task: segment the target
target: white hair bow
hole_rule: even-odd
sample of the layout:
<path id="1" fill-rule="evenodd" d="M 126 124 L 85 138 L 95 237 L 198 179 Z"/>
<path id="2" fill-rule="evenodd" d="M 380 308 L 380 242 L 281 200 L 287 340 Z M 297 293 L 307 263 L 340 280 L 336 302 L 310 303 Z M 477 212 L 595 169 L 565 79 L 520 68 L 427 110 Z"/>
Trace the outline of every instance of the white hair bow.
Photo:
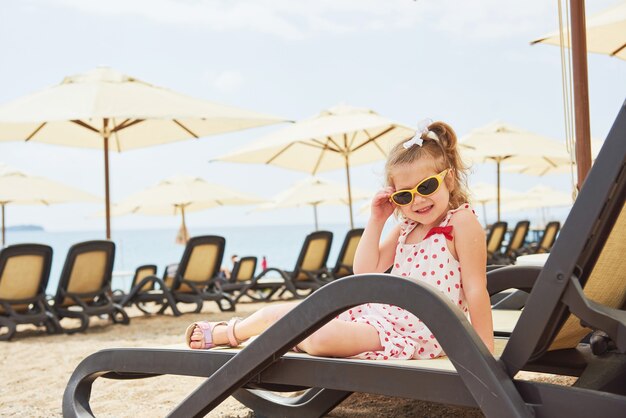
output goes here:
<path id="1" fill-rule="evenodd" d="M 436 134 L 428 129 L 433 122 L 431 119 L 427 118 L 420 121 L 417 128 L 416 133 L 412 138 L 402 144 L 405 149 L 408 149 L 414 145 L 422 146 L 423 142 L 422 136 L 426 136 L 432 139 L 438 140 L 438 138 Z"/>

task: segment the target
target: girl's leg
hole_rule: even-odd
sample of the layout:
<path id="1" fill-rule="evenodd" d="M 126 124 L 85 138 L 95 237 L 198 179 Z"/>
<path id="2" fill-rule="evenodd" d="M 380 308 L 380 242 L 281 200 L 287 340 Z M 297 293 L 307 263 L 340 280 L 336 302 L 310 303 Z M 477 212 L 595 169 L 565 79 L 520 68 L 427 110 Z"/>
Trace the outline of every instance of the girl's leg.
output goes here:
<path id="1" fill-rule="evenodd" d="M 244 341 L 261 333 L 276 322 L 300 302 L 288 302 L 280 304 L 267 306 L 260 309 L 248 317 L 242 320 L 236 324 L 234 331 L 235 336 L 238 341 Z M 213 342 L 217 345 L 223 345 L 228 344 L 227 327 L 224 325 L 215 327 L 213 331 Z M 204 337 L 202 331 L 196 327 L 191 337 L 190 348 L 202 348 L 204 345 Z"/>
<path id="2" fill-rule="evenodd" d="M 297 347 L 312 355 L 332 357 L 349 357 L 367 351 L 377 351 L 383 349 L 380 341 L 378 332 L 374 327 L 368 324 L 351 322 L 334 319 L 301 342 Z"/>

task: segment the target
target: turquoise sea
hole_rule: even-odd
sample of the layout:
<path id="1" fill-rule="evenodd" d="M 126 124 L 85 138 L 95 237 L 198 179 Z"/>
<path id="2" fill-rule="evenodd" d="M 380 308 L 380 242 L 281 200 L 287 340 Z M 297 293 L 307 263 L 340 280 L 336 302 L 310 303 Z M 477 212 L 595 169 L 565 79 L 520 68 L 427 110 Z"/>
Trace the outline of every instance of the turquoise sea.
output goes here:
<path id="1" fill-rule="evenodd" d="M 242 256 L 254 255 L 259 257 L 258 273 L 260 269 L 260 258 L 266 256 L 269 267 L 277 267 L 289 270 L 293 268 L 305 237 L 309 233 L 314 231 L 310 225 L 281 225 L 277 226 L 247 226 L 196 228 L 191 231 L 192 235 L 219 235 L 227 239 L 223 263 L 230 268 L 230 255 L 235 254 Z M 128 292 L 134 269 L 141 264 L 156 264 L 159 270 L 157 274 L 161 277 L 164 267 L 168 264 L 178 262 L 185 247 L 175 243 L 176 229 L 151 229 L 149 230 L 112 230 L 112 239 L 116 245 L 113 284 L 113 289 L 122 289 Z M 22 243 L 40 243 L 50 245 L 54 252 L 50 278 L 46 292 L 54 295 L 68 249 L 74 244 L 79 242 L 103 238 L 104 233 L 100 231 L 7 231 L 6 240 L 8 245 Z M 332 231 L 334 235 L 328 265 L 333 266 L 346 233 L 350 228 L 346 225 L 325 225 L 324 229 Z"/>

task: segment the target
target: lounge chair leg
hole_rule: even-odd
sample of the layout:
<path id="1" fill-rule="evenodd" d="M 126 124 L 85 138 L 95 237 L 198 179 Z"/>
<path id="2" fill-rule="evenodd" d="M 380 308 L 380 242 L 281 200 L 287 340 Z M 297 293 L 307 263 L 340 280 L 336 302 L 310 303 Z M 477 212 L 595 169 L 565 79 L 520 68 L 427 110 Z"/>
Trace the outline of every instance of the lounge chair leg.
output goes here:
<path id="1" fill-rule="evenodd" d="M 170 292 L 165 289 L 164 291 L 164 295 L 165 299 L 162 310 L 158 313 L 163 313 L 168 306 L 170 307 L 172 311 L 175 316 L 181 316 L 182 312 L 177 308 L 176 300 L 175 299 Z"/>
<path id="2" fill-rule="evenodd" d="M 58 319 L 54 314 L 50 312 L 46 312 L 47 318 L 44 324 L 48 333 L 53 334 L 60 333 L 64 330 L 63 329 Z"/>
<path id="3" fill-rule="evenodd" d="M 245 389 L 239 389 L 233 395 L 237 400 L 254 411 L 256 417 L 263 418 L 269 418 L 278 416 L 288 418 L 311 418 L 323 416 L 330 411 L 350 395 L 352 392 L 334 390 L 317 388 L 312 388 L 299 397 L 291 398 L 279 396 L 266 391 L 260 391 Z"/>
<path id="4" fill-rule="evenodd" d="M 626 359 L 624 355 L 616 352 L 611 352 L 595 357 L 590 363 L 577 381 L 574 386 L 588 389 L 597 390 L 622 395 L 626 395 L 626 387 L 623 385 L 626 380 Z"/>
<path id="5" fill-rule="evenodd" d="M 124 325 L 128 325 L 130 323 L 130 319 L 127 314 L 121 306 L 117 305 L 114 304 L 114 312 L 110 314 L 111 319 L 115 324 L 119 323 Z M 122 319 L 118 319 L 118 315 L 120 315 Z"/>
<path id="6" fill-rule="evenodd" d="M 230 297 L 226 295 L 222 295 L 222 298 L 217 300 L 216 301 L 220 310 L 226 312 L 232 312 L 236 310 L 234 301 Z M 223 299 L 227 301 L 229 305 L 227 308 L 222 307 L 222 303 Z"/>
<path id="7" fill-rule="evenodd" d="M 16 324 L 12 321 L 8 320 L 4 318 L 0 318 L 0 329 L 6 327 L 8 331 L 4 334 L 0 334 L 0 341 L 7 341 L 11 339 L 15 333 L 16 331 Z"/>
<path id="8" fill-rule="evenodd" d="M 89 316 L 82 312 L 66 310 L 59 314 L 59 319 L 66 317 L 71 318 L 75 318 L 80 320 L 80 326 L 73 328 L 65 328 L 59 324 L 64 332 L 68 334 L 73 334 L 79 332 L 84 332 L 88 328 L 89 322 Z"/>

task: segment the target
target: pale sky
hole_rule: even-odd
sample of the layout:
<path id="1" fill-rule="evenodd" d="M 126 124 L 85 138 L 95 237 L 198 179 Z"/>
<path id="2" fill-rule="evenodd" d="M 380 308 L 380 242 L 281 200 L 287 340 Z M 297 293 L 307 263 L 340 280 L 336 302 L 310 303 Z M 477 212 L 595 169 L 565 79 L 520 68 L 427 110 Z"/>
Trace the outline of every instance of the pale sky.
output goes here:
<path id="1" fill-rule="evenodd" d="M 496 119 L 564 142 L 563 106 L 559 47 L 528 44 L 531 40 L 558 28 L 557 0 L 500 1 L 496 0 L 455 1 L 451 0 L 104 0 L 24 0 L 0 2 L 0 105 L 58 83 L 65 77 L 105 65 L 147 82 L 200 98 L 296 120 L 306 118 L 339 103 L 370 108 L 385 116 L 413 126 L 425 117 L 447 121 L 461 136 Z M 236 149 L 282 126 L 277 125 L 115 154 L 110 157 L 111 194 L 113 203 L 173 175 L 192 175 L 267 199 L 305 177 L 305 173 L 265 166 L 208 161 Z M 0 144 L 0 161 L 28 173 L 44 176 L 103 197 L 103 152 L 42 144 L 4 142 Z M 588 58 L 592 137 L 604 139 L 626 95 L 626 61 L 590 53 Z M 7 225 L 39 224 L 50 230 L 104 230 L 104 219 L 92 216 L 103 208 L 96 204 L 67 204 L 47 207 L 7 206 Z M 310 208 L 250 213 L 250 206 L 211 209 L 187 215 L 191 233 L 194 226 L 291 223 L 313 223 Z M 177 227 L 181 221 L 174 217 L 125 216 L 112 219 L 113 235 L 116 229 Z M 525 190 L 540 182 L 566 191 L 571 181 L 565 175 L 540 178 L 505 173 L 502 184 L 512 189 Z M 352 168 L 352 185 L 374 191 L 382 184 L 383 162 Z M 320 223 L 348 223 L 346 207 L 326 207 L 319 210 Z M 495 183 L 494 166 L 475 166 L 472 180 Z M 616 0 L 586 1 L 588 16 L 613 4 Z M 324 178 L 345 182 L 343 169 L 319 175 Z M 366 214 L 356 215 L 357 226 L 366 223 Z M 363 202 L 355 203 L 356 214 Z"/>

